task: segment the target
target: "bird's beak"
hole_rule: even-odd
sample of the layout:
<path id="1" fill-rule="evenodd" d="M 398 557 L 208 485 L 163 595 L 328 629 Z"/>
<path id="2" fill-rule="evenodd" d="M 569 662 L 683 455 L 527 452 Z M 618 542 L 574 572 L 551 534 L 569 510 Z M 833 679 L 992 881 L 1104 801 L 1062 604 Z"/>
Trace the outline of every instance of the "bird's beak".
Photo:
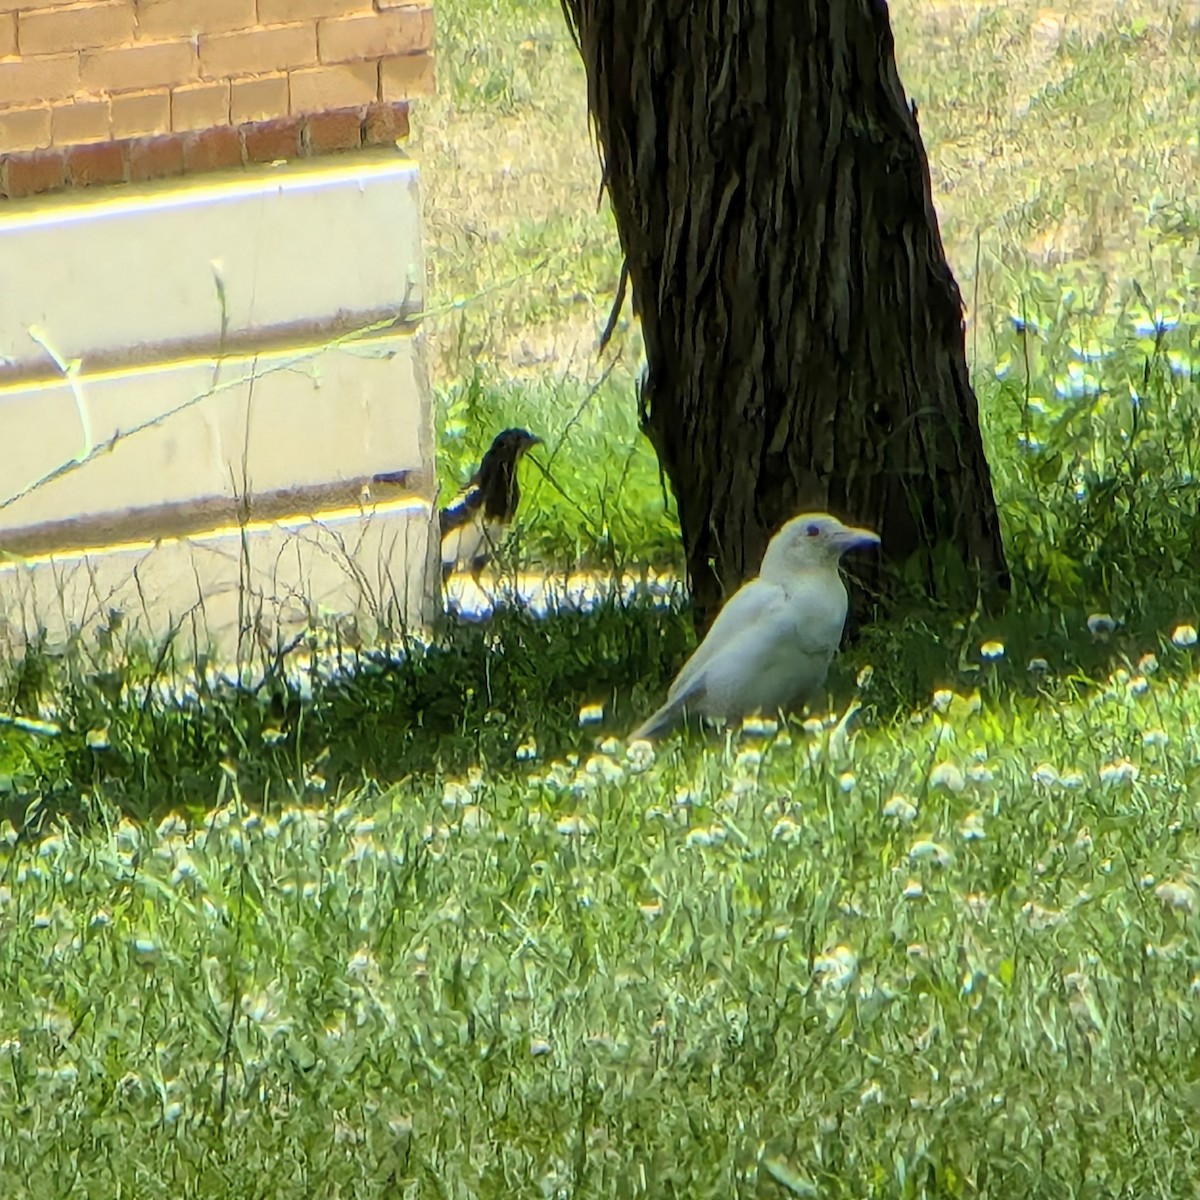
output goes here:
<path id="1" fill-rule="evenodd" d="M 846 527 L 837 535 L 843 552 L 858 549 L 865 549 L 877 547 L 880 543 L 880 537 L 872 531 L 862 528 Z"/>

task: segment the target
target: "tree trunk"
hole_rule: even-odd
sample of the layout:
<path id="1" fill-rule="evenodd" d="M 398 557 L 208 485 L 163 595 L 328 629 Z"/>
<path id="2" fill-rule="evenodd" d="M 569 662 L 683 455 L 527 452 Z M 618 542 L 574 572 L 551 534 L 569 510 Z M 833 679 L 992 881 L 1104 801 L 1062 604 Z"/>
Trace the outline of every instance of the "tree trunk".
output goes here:
<path id="1" fill-rule="evenodd" d="M 642 422 L 675 492 L 698 621 L 703 628 L 725 595 L 756 570 L 771 533 L 800 510 L 823 509 L 880 531 L 883 544 L 883 578 L 898 574 L 954 604 L 1008 585 L 1004 552 L 966 359 L 961 296 L 946 259 L 932 203 L 927 158 L 897 72 L 884 0 L 561 0 L 586 65 L 590 107 L 649 361 L 640 396 Z"/>

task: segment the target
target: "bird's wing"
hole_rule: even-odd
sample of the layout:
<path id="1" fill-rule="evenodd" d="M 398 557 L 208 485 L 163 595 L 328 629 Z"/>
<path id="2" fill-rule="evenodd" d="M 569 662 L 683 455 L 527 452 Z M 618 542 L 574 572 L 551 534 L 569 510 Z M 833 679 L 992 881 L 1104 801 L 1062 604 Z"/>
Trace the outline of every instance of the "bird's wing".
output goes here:
<path id="1" fill-rule="evenodd" d="M 452 530 L 470 521 L 482 507 L 484 498 L 483 493 L 478 484 L 476 475 L 455 497 L 451 502 L 440 510 L 439 516 L 440 532 L 443 537 Z"/>
<path id="2" fill-rule="evenodd" d="M 773 623 L 787 619 L 786 594 L 778 585 L 756 578 L 742 586 L 723 607 L 704 639 L 683 666 L 668 692 L 668 703 L 693 695 L 705 668 L 716 655 L 728 652 L 730 647 L 751 631 L 768 622 Z"/>

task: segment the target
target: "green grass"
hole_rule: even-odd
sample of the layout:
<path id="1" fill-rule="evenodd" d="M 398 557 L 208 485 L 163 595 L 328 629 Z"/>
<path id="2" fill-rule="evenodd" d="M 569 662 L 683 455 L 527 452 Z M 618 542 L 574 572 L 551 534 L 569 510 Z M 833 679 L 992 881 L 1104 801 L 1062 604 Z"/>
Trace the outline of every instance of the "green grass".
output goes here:
<path id="1" fill-rule="evenodd" d="M 252 805 L 253 769 L 227 761 L 205 815 L 132 823 L 91 792 L 85 823 L 0 842 L 0 1144 L 8 1195 L 234 1196 L 772 1195 L 865 1196 L 1188 1196 L 1197 1186 L 1194 1061 L 1200 1000 L 1195 786 L 1200 780 L 1194 652 L 1154 642 L 1160 660 L 1092 678 L 1057 669 L 1034 684 L 1014 654 L 983 664 L 974 640 L 946 695 L 890 717 L 872 679 L 858 736 L 799 729 L 725 749 L 669 746 L 651 763 L 578 730 L 570 753 L 531 746 L 560 716 L 508 723 L 523 756 L 461 772 L 361 777 L 327 757 Z M 339 731 L 353 751 L 385 735 L 359 715 Z M 327 693 L 311 705 L 318 723 L 339 705 Z"/>
<path id="2" fill-rule="evenodd" d="M 638 602 L 542 620 L 508 608 L 484 625 L 452 625 L 436 648 L 378 655 L 315 631 L 305 654 L 250 688 L 120 640 L 39 647 L 0 680 L 0 1195 L 168 1197 L 1192 1197 L 1199 1186 L 1196 1049 L 1200 1020 L 1200 667 L 1185 628 L 1200 624 L 1200 488 L 1196 25 L 1184 7 L 1062 5 L 1053 13 L 1025 3 L 964 7 L 937 2 L 892 5 L 903 77 L 920 106 L 947 248 L 969 306 L 968 340 L 1015 583 L 1011 611 L 995 616 L 941 611 L 920 597 L 846 646 L 831 675 L 831 716 L 773 737 L 671 739 L 651 761 L 615 741 L 654 706 L 692 641 L 686 609 Z M 440 95 L 414 116 L 427 202 L 442 484 L 465 480 L 496 428 L 523 423 L 548 439 L 523 471 L 524 511 L 503 565 L 589 566 L 603 575 L 637 564 L 678 563 L 672 508 L 636 419 L 637 334 L 627 317 L 604 364 L 593 356 L 619 270 L 611 217 L 598 206 L 580 69 L 554 0 L 439 2 Z"/>

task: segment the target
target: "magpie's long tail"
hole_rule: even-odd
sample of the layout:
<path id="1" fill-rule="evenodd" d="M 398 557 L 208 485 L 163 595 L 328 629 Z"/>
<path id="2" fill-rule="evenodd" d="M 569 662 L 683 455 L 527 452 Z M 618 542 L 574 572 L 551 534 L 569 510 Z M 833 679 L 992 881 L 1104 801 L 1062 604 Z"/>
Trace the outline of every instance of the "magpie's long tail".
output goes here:
<path id="1" fill-rule="evenodd" d="M 673 728 L 682 715 L 683 707 L 679 701 L 673 701 L 663 706 L 627 737 L 626 742 L 632 742 L 638 740 L 652 740 L 661 736 Z"/>

